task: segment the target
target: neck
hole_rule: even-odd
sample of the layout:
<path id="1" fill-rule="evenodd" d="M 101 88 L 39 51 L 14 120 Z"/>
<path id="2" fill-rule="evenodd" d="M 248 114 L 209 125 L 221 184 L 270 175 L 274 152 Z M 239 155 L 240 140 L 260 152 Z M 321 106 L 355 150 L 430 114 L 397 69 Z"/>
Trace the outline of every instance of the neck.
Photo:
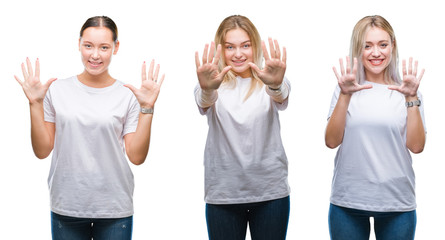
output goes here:
<path id="1" fill-rule="evenodd" d="M 107 71 L 98 75 L 93 75 L 89 73 L 86 71 L 83 72 L 77 76 L 79 81 L 87 86 L 97 88 L 102 88 L 110 86 L 115 82 L 115 79 L 111 77 Z"/>
<path id="2" fill-rule="evenodd" d="M 383 72 L 376 74 L 371 73 L 367 72 L 365 72 L 365 74 L 366 80 L 372 82 L 382 84 L 389 84 L 385 81 L 385 77 L 384 72 Z"/>

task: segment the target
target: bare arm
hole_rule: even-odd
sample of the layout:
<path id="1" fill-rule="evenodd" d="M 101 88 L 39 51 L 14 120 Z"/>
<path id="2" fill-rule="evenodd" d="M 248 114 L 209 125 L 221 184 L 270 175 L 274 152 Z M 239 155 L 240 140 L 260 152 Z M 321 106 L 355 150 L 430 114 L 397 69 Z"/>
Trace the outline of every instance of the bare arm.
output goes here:
<path id="1" fill-rule="evenodd" d="M 135 132 L 127 134 L 124 137 L 126 148 L 126 152 L 129 159 L 133 164 L 138 165 L 144 163 L 149 150 L 151 131 L 151 126 L 153 117 L 153 113 L 139 113 L 138 125 Z M 154 106 L 159 94 L 161 85 L 162 85 L 165 75 L 162 75 L 158 83 L 159 70 L 160 66 L 158 64 L 154 72 L 154 59 L 150 65 L 149 72 L 147 77 L 145 61 L 142 67 L 142 82 L 140 90 L 129 84 L 124 85 L 132 91 L 137 99 L 141 108 L 154 109 Z"/>
<path id="2" fill-rule="evenodd" d="M 50 79 L 44 85 L 40 81 L 40 68 L 39 61 L 37 58 L 35 68 L 36 66 L 35 72 L 33 72 L 32 65 L 28 57 L 26 60 L 27 68 L 23 62 L 21 66 L 24 79 L 23 83 L 16 75 L 15 78 L 22 88 L 29 101 L 30 108 L 31 128 L 31 138 L 33 150 L 36 156 L 40 159 L 46 158 L 51 152 L 54 146 L 55 130 L 55 125 L 56 124 L 44 121 L 44 117 L 43 102 L 47 91 L 49 87 L 56 79 L 54 78 Z"/>

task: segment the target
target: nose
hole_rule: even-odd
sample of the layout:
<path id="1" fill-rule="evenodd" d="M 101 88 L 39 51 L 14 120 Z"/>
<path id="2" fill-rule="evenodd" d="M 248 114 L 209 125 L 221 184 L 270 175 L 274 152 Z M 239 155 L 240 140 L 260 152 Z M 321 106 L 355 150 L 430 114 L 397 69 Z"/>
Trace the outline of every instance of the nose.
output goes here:
<path id="1" fill-rule="evenodd" d="M 375 46 L 374 48 L 373 46 L 372 56 L 375 57 L 379 57 L 380 55 L 380 51 L 378 47 L 379 46 Z"/>
<path id="2" fill-rule="evenodd" d="M 92 58 L 94 59 L 98 59 L 99 57 L 99 49 L 95 48 L 92 53 Z"/>
<path id="3" fill-rule="evenodd" d="M 241 58 L 242 56 L 241 48 L 237 47 L 239 48 L 236 48 L 235 57 L 237 58 Z"/>

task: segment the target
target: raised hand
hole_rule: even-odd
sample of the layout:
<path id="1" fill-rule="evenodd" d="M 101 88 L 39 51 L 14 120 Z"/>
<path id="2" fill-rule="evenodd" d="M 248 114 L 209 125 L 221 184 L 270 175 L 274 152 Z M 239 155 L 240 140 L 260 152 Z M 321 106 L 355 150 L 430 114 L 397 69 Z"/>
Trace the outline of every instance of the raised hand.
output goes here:
<path id="1" fill-rule="evenodd" d="M 136 88 L 130 84 L 125 84 L 124 86 L 130 89 L 133 93 L 137 99 L 141 107 L 146 108 L 153 108 L 158 97 L 160 90 L 162 84 L 165 76 L 165 74 L 158 80 L 160 65 L 157 65 L 155 71 L 154 70 L 155 61 L 152 60 L 149 67 L 148 77 L 146 71 L 146 63 L 144 62 L 142 66 L 142 81 L 140 89 Z"/>
<path id="2" fill-rule="evenodd" d="M 424 73 L 425 69 L 423 69 L 418 77 L 417 76 L 418 61 L 416 60 L 414 63 L 414 69 L 412 63 L 414 58 L 410 57 L 409 62 L 408 70 L 407 72 L 406 65 L 406 60 L 403 60 L 402 63 L 403 78 L 401 86 L 393 85 L 388 86 L 389 89 L 398 91 L 403 94 L 407 97 L 413 97 L 417 95 L 417 91 Z"/>
<path id="3" fill-rule="evenodd" d="M 206 44 L 204 50 L 202 58 L 202 66 L 199 60 L 198 52 L 195 52 L 195 61 L 197 70 L 197 74 L 199 82 L 201 89 L 206 90 L 214 90 L 218 89 L 222 82 L 226 73 L 231 69 L 231 66 L 226 66 L 220 73 L 219 71 L 218 64 L 220 59 L 221 53 L 221 46 L 219 43 L 216 50 L 216 55 L 214 56 L 215 47 L 215 43 L 213 41 L 210 46 L 210 52 L 208 44 Z"/>
<path id="4" fill-rule="evenodd" d="M 24 63 L 21 64 L 22 72 L 24 77 L 24 81 L 21 81 L 18 77 L 14 75 L 15 79 L 21 86 L 24 92 L 30 103 L 42 103 L 47 91 L 49 87 L 57 78 L 50 78 L 44 85 L 40 81 L 40 66 L 38 58 L 36 61 L 35 68 L 35 72 L 33 72 L 32 65 L 28 57 L 26 60 L 27 68 Z"/>
<path id="5" fill-rule="evenodd" d="M 341 75 L 341 77 L 334 66 L 333 70 L 337 78 L 339 86 L 341 90 L 341 93 L 349 95 L 351 95 L 355 92 L 365 89 L 373 88 L 372 87 L 372 85 L 359 85 L 356 79 L 357 69 L 357 60 L 358 59 L 354 58 L 354 65 L 351 71 L 351 64 L 352 64 L 350 59 L 349 56 L 346 56 L 347 66 L 345 71 L 342 58 L 339 59 Z"/>
<path id="6" fill-rule="evenodd" d="M 286 68 L 286 48 L 283 47 L 283 56 L 281 53 L 279 45 L 277 40 L 272 41 L 270 37 L 269 39 L 270 57 L 269 55 L 264 41 L 262 41 L 262 46 L 263 54 L 265 61 L 265 65 L 262 70 L 257 66 L 253 63 L 249 63 L 250 67 L 255 71 L 263 83 L 273 88 L 278 88 L 282 83 L 284 76 Z"/>

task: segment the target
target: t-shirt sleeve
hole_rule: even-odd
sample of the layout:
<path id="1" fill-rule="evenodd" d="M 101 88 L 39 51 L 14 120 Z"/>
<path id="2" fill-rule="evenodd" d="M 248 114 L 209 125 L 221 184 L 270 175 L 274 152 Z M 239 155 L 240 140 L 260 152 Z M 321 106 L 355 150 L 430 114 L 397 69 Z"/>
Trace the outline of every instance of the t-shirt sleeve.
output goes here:
<path id="1" fill-rule="evenodd" d="M 330 106 L 329 111 L 327 118 L 328 121 L 331 116 L 337 103 L 340 92 L 340 87 L 337 85 L 332 97 Z"/>
<path id="2" fill-rule="evenodd" d="M 123 132 L 123 136 L 124 136 L 129 133 L 135 132 L 137 128 L 138 120 L 139 118 L 140 106 L 136 98 L 137 97 L 132 96 L 129 106 L 128 113 L 126 117 Z"/>
<path id="3" fill-rule="evenodd" d="M 50 88 L 47 92 L 44 99 L 44 106 L 43 104 L 44 110 L 44 119 L 46 122 L 50 122 L 55 123 L 55 110 L 53 106 L 51 95 L 51 86 Z"/>
<path id="4" fill-rule="evenodd" d="M 208 110 L 214 106 L 214 104 L 213 103 L 210 107 L 204 108 L 200 107 L 200 104 L 198 104 L 202 101 L 201 96 L 201 89 L 199 85 L 198 83 L 195 87 L 194 91 L 195 99 L 197 106 L 201 115 L 205 115 L 210 111 Z"/>

